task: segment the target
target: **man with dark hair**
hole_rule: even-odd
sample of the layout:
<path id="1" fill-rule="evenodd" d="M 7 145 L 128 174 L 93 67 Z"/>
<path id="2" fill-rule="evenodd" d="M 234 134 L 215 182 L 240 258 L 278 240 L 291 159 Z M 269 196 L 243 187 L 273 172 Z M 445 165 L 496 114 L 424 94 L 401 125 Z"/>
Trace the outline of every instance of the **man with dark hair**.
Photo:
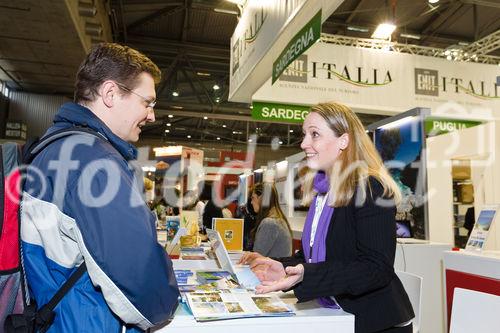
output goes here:
<path id="1" fill-rule="evenodd" d="M 30 289 L 39 306 L 46 304 L 61 286 L 83 262 L 88 270 L 68 292 L 55 309 L 55 319 L 48 332 L 138 332 L 167 323 L 172 318 L 178 303 L 179 294 L 171 261 L 156 239 L 155 219 L 141 196 L 140 178 L 130 162 L 137 158 L 137 150 L 130 142 L 137 141 L 142 128 L 146 123 L 154 121 L 155 83 L 159 82 L 161 73 L 157 66 L 144 55 L 133 49 L 113 43 L 105 43 L 94 47 L 81 65 L 76 76 L 75 101 L 62 105 L 46 135 L 70 128 L 86 128 L 90 133 L 77 133 L 57 139 L 36 156 L 28 170 L 24 190 L 21 216 L 24 263 Z"/>

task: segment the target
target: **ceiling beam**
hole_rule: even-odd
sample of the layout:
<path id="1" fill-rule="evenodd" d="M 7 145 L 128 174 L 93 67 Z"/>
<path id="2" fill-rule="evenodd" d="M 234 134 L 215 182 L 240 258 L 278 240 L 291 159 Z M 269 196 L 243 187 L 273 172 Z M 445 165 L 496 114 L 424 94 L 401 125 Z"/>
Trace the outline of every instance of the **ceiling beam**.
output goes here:
<path id="1" fill-rule="evenodd" d="M 175 48 L 182 47 L 190 50 L 214 52 L 222 54 L 227 54 L 228 58 L 230 56 L 229 45 L 229 40 L 227 45 L 222 45 L 218 46 L 211 44 L 200 43 L 192 42 L 181 42 L 174 40 L 170 40 L 162 38 L 151 37 L 149 36 L 135 35 L 130 37 L 130 42 L 137 44 L 149 44 L 158 45 L 158 49 L 169 48 Z"/>
<path id="2" fill-rule="evenodd" d="M 184 5 L 184 13 L 183 24 L 181 40 L 182 42 L 186 42 L 187 38 L 187 34 L 189 26 L 189 10 L 191 6 L 191 0 L 185 0 Z"/>
<path id="3" fill-rule="evenodd" d="M 487 7 L 495 8 L 500 9 L 500 3 L 497 1 L 476 0 L 460 0 L 462 3 L 469 4 L 477 5 Z"/>
<path id="4" fill-rule="evenodd" d="M 358 0 L 357 4 L 356 4 L 352 10 L 351 14 L 349 14 L 348 18 L 344 21 L 348 24 L 352 21 L 356 14 L 358 9 L 360 8 L 364 0 Z"/>
<path id="5" fill-rule="evenodd" d="M 442 13 L 438 13 L 435 19 L 431 18 L 431 22 L 424 24 L 425 28 L 421 31 L 422 35 L 434 35 L 442 25 L 448 22 L 458 11 L 464 7 L 464 3 L 456 2 L 446 8 Z M 427 37 L 422 38 L 426 39 Z"/>
<path id="6" fill-rule="evenodd" d="M 160 10 L 154 12 L 127 25 L 126 29 L 130 31 L 136 29 L 145 24 L 149 23 L 154 20 L 155 20 L 164 16 L 168 16 L 176 13 L 184 9 L 185 8 L 184 4 L 179 5 L 175 4 L 177 6 L 176 7 L 172 9 L 173 5 L 174 4 L 167 4 L 167 6 Z"/>

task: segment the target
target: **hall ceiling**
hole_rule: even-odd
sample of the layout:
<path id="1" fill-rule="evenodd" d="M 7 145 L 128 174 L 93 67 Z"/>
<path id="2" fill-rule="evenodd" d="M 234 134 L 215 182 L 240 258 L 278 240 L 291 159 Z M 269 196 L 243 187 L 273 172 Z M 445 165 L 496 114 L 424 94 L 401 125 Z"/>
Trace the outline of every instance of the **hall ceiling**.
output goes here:
<path id="1" fill-rule="evenodd" d="M 188 134 L 191 140 L 204 142 L 211 141 L 247 142 L 247 134 L 259 133 L 259 143 L 268 143 L 277 136 L 286 144 L 297 145 L 299 126 L 253 122 L 248 104 L 227 102 L 229 83 L 230 39 L 238 21 L 237 15 L 226 12 L 238 12 L 237 6 L 225 0 L 111 0 L 105 1 L 79 0 L 83 3 L 98 5 L 105 9 L 111 32 L 109 39 L 136 48 L 149 56 L 162 70 L 164 79 L 158 87 L 157 122 L 145 128 L 142 135 L 148 138 L 161 138 L 166 141 L 186 140 Z M 71 94 L 74 72 L 88 48 L 78 27 L 70 27 L 74 18 L 64 6 L 77 0 L 0 0 L 0 79 L 8 82 L 10 88 L 34 92 Z M 322 32 L 369 39 L 375 27 L 384 20 L 392 20 L 399 26 L 393 35 L 393 40 L 404 43 L 441 48 L 470 44 L 500 29 L 500 0 L 442 0 L 432 5 L 426 0 L 345 0 L 323 25 Z M 382 116 L 364 114 L 360 116 L 365 125 L 381 120 Z M 107 40 L 104 35 L 90 41 Z M 496 47 L 490 54 L 500 55 Z M 215 84 L 219 86 L 218 90 L 212 89 Z M 175 90 L 180 96 L 171 95 Z"/>

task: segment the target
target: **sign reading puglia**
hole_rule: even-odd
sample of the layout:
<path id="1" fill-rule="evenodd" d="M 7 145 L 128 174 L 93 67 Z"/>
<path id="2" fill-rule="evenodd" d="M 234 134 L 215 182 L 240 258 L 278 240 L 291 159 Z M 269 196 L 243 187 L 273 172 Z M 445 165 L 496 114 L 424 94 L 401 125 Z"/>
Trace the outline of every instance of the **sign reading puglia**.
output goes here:
<path id="1" fill-rule="evenodd" d="M 253 119 L 275 121 L 287 122 L 294 123 L 302 123 L 309 112 L 310 108 L 309 106 L 298 105 L 284 104 L 271 103 L 263 102 L 258 102 L 254 101 L 251 115 Z"/>
<path id="2" fill-rule="evenodd" d="M 429 136 L 434 136 L 451 132 L 471 127 L 476 126 L 481 124 L 480 121 L 449 119 L 429 117 L 424 120 L 425 128 L 425 133 Z"/>

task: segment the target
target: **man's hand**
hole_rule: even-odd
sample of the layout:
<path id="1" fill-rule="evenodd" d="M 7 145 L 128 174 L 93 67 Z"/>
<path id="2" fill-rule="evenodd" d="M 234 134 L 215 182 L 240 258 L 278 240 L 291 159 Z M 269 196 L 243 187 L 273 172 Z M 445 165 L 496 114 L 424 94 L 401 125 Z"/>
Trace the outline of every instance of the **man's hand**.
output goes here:
<path id="1" fill-rule="evenodd" d="M 304 270 L 304 265 L 300 264 L 296 266 L 290 266 L 285 269 L 286 275 L 278 280 L 261 280 L 262 284 L 256 287 L 256 294 L 262 294 L 270 292 L 282 290 L 286 290 L 291 288 L 303 280 Z"/>
<path id="2" fill-rule="evenodd" d="M 240 259 L 239 258 L 238 264 L 251 264 L 252 261 L 258 258 L 263 258 L 265 257 L 256 252 L 244 252 L 244 253 Z"/>

